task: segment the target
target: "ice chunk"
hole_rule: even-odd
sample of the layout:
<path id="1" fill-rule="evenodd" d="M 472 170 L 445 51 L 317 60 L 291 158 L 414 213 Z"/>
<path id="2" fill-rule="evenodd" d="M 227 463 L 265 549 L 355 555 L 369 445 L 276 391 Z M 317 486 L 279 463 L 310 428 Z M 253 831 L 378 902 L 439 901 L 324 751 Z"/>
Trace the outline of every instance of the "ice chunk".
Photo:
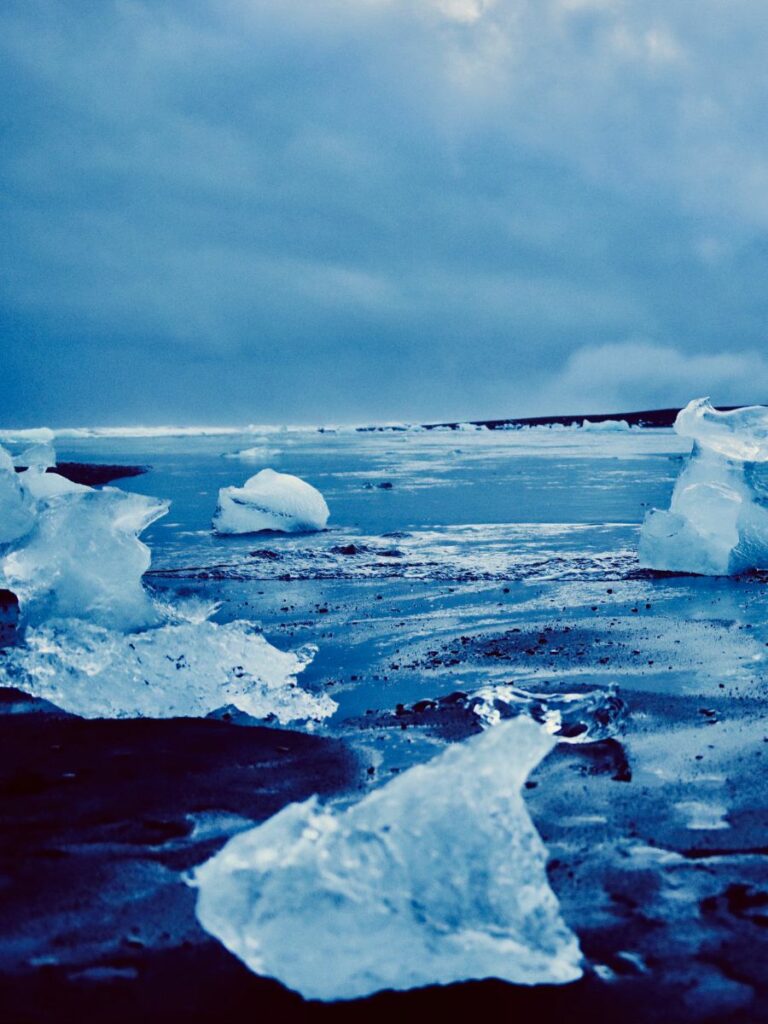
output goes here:
<path id="1" fill-rule="evenodd" d="M 207 621 L 168 625 L 129 635 L 79 620 L 60 620 L 26 630 L 25 645 L 11 649 L 0 661 L 0 684 L 17 688 L 85 718 L 98 718 L 203 716 L 222 706 L 232 705 L 255 718 L 275 717 L 281 724 L 300 719 L 321 719 L 332 715 L 338 705 L 327 695 L 314 695 L 299 687 L 295 678 L 313 658 L 314 648 L 305 648 L 295 653 L 281 651 L 269 644 L 250 623 L 237 621 L 222 625 Z"/>
<path id="2" fill-rule="evenodd" d="M 276 451 L 265 446 L 255 446 L 235 452 L 225 453 L 223 457 L 227 459 L 256 463 L 265 463 L 275 458 L 278 454 Z"/>
<path id="3" fill-rule="evenodd" d="M 739 462 L 768 462 L 768 408 L 764 406 L 749 406 L 724 412 L 714 409 L 708 398 L 694 400 L 678 413 L 674 427 L 676 432 L 682 436 L 691 438 L 703 448 Z"/>
<path id="4" fill-rule="evenodd" d="M 753 568 L 768 568 L 768 408 L 754 406 L 723 413 L 715 410 L 706 398 L 693 401 L 677 415 L 675 431 L 694 440 L 692 454 L 676 482 L 669 511 L 652 510 L 646 517 L 640 535 L 639 556 L 642 565 L 656 570 L 683 571 L 708 575 L 727 575 Z"/>
<path id="5" fill-rule="evenodd" d="M 329 516 L 329 509 L 321 493 L 308 483 L 293 475 L 280 473 L 270 469 L 264 469 L 246 481 L 243 487 L 228 487 L 220 489 L 217 508 L 213 520 L 213 527 L 219 534 L 239 534 L 263 531 L 304 532 L 324 529 Z"/>
<path id="6" fill-rule="evenodd" d="M 56 462 L 56 455 L 53 446 L 49 443 L 40 442 L 27 449 L 14 459 L 14 463 L 17 467 L 32 468 L 38 469 L 44 471 L 55 466 Z"/>
<path id="7" fill-rule="evenodd" d="M 619 732 L 628 712 L 626 703 L 619 697 L 615 685 L 586 692 L 571 692 L 547 694 L 530 692 L 510 685 L 485 686 L 468 695 L 466 705 L 486 726 L 493 726 L 505 719 L 526 715 L 542 725 L 545 730 L 562 742 L 577 743 L 598 742 L 615 736 Z"/>
<path id="8" fill-rule="evenodd" d="M 11 457 L 4 449 L 0 446 L 0 546 L 17 540 L 29 533 L 34 523 L 34 509 L 32 501 L 22 488 Z"/>
<path id="9" fill-rule="evenodd" d="M 78 493 L 91 490 L 88 486 L 76 483 L 55 472 L 48 472 L 40 466 L 31 466 L 19 475 L 19 481 L 24 491 L 37 501 L 42 501 L 65 494 Z"/>
<path id="10" fill-rule="evenodd" d="M 581 976 L 578 941 L 563 922 L 545 871 L 546 850 L 525 809 L 520 790 L 528 773 L 554 745 L 552 738 L 530 720 L 516 719 L 449 748 L 427 765 L 414 767 L 346 810 L 321 808 L 316 798 L 289 806 L 261 826 L 237 836 L 195 873 L 199 891 L 197 912 L 200 923 L 255 972 L 277 978 L 306 997 L 326 1000 L 360 998 L 382 989 L 403 989 L 491 976 L 521 984 L 567 983 Z"/>
<path id="11" fill-rule="evenodd" d="M 454 738 L 470 735 L 486 727 L 493 727 L 508 719 L 525 716 L 538 723 L 560 742 L 579 744 L 603 741 L 619 734 L 628 714 L 627 704 L 619 695 L 615 684 L 592 691 L 535 693 L 510 685 L 486 685 L 470 692 L 457 691 L 432 699 L 422 699 L 411 705 L 398 704 L 394 714 L 386 712 L 375 719 L 376 727 L 396 727 L 421 728 L 438 735 Z M 366 725 L 374 724 L 366 717 Z"/>
<path id="12" fill-rule="evenodd" d="M 2 562 L 2 572 L 7 584 L 19 597 L 25 621 L 34 624 L 51 617 L 79 617 L 106 626 L 123 629 L 139 628 L 156 621 L 156 616 L 140 579 L 150 565 L 150 551 L 138 538 L 138 534 L 168 510 L 167 502 L 109 487 L 97 490 L 70 483 L 60 476 L 31 469 L 20 475 L 23 487 L 39 499 L 34 528 L 19 546 L 6 555 Z"/>
<path id="13" fill-rule="evenodd" d="M 611 419 L 596 421 L 591 421 L 585 418 L 582 422 L 581 429 L 590 432 L 623 432 L 631 430 L 630 424 L 625 420 L 615 420 Z"/>

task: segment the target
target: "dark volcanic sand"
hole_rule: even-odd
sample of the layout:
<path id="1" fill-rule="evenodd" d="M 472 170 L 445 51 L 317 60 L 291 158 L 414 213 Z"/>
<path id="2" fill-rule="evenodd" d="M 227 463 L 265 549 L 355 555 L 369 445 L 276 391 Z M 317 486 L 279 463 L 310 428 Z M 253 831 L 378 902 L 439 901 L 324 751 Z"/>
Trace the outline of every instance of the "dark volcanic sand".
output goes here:
<path id="1" fill-rule="evenodd" d="M 47 472 L 54 472 L 64 477 L 72 482 L 89 486 L 101 486 L 116 480 L 130 478 L 145 474 L 148 470 L 146 466 L 103 464 L 72 462 L 58 462 L 55 467 L 48 468 Z M 27 468 L 19 465 L 16 472 L 22 472 Z"/>
<path id="2" fill-rule="evenodd" d="M 321 474 L 335 464 L 312 460 L 310 435 L 286 443 L 279 467 L 319 481 L 342 525 L 315 541 L 263 538 L 183 540 L 178 557 L 163 546 L 164 521 L 150 529 L 157 565 L 173 571 L 154 576 L 154 586 L 224 602 L 219 619 L 253 618 L 280 648 L 315 642 L 320 651 L 301 681 L 339 700 L 338 716 L 314 736 L 226 721 L 86 722 L 40 710 L 11 692 L 0 708 L 0 1023 L 310 1020 L 423 1019 L 449 1013 L 492 1020 L 757 1024 L 768 1019 L 768 790 L 764 765 L 768 756 L 768 593 L 763 576 L 725 581 L 637 573 L 632 531 L 589 545 L 587 532 L 524 544 L 546 480 L 545 501 L 575 523 L 638 523 L 646 504 L 666 505 L 680 454 L 643 461 L 506 458 L 508 435 L 480 432 L 478 446 L 442 461 L 441 436 L 359 435 L 359 470 L 396 483 L 391 491 Z M 306 1003 L 274 982 L 256 978 L 199 929 L 183 874 L 238 831 L 317 789 L 328 799 L 351 799 L 472 730 L 466 718 L 414 706 L 496 681 L 538 692 L 585 691 L 616 682 L 631 714 L 616 739 L 582 747 L 560 745 L 533 774 L 526 790 L 526 804 L 550 852 L 549 880 L 585 953 L 585 978 L 566 987 L 523 989 L 495 982 L 475 982 L 328 1006 Z M 140 489 L 174 499 L 175 529 L 207 532 L 216 488 L 237 477 L 221 454 L 188 468 L 148 446 L 126 452 L 126 461 L 156 466 Z M 462 563 L 467 539 L 450 533 L 436 546 L 417 531 L 431 522 L 500 524 L 499 549 L 540 560 L 550 579 L 495 553 L 492 527 L 469 545 L 476 555 Z M 409 580 L 393 567 L 441 558 L 443 570 Z M 461 461 L 488 451 L 488 438 L 500 445 L 493 462 Z M 443 481 L 420 490 L 425 472 Z M 91 459 L 82 446 L 66 457 Z M 523 527 L 507 523 L 512 508 Z M 166 457 L 173 472 L 157 473 Z"/>
<path id="3" fill-rule="evenodd" d="M 3 756 L 0 786 L 2 902 L 0 1007 L 2 1022 L 248 1020 L 271 1016 L 289 1020 L 358 1020 L 385 1014 L 412 1020 L 452 1012 L 510 1019 L 645 1022 L 757 1022 L 768 1018 L 768 796 L 764 782 L 768 728 L 751 661 L 766 641 L 719 605 L 726 588 L 702 580 L 688 622 L 679 619 L 680 582 L 627 581 L 619 589 L 581 583 L 579 597 L 535 620 L 527 603 L 551 588 L 401 584 L 400 589 L 268 581 L 227 584 L 221 593 L 234 615 L 253 598 L 268 632 L 282 647 L 317 639 L 322 655 L 307 671 L 307 685 L 322 686 L 342 702 L 336 738 L 213 720 L 87 722 L 54 713 L 27 713 L 31 704 L 8 690 L 0 725 Z M 199 929 L 183 874 L 243 827 L 312 792 L 348 798 L 422 758 L 432 735 L 451 737 L 451 723 L 423 713 L 392 714 L 406 694 L 436 697 L 486 681 L 514 681 L 531 689 L 589 688 L 609 679 L 615 665 L 625 673 L 620 691 L 632 710 L 626 737 L 581 747 L 560 745 L 530 777 L 525 800 L 550 852 L 550 878 L 566 919 L 579 936 L 587 960 L 584 980 L 565 987 L 518 988 L 490 980 L 379 997 L 348 1004 L 307 1004 L 275 982 L 256 978 Z M 743 607 L 763 603 L 764 584 L 754 579 L 737 585 Z M 711 821 L 691 829 L 691 819 L 712 813 L 713 800 L 727 811 L 728 828 Z M 426 596 L 443 610 L 430 633 L 420 631 Z M 720 667 L 739 657 L 743 668 L 720 687 Z M 672 651 L 678 660 L 673 680 L 665 662 Z M 518 604 L 526 626 L 513 625 Z M 377 746 L 384 760 L 369 760 Z"/>

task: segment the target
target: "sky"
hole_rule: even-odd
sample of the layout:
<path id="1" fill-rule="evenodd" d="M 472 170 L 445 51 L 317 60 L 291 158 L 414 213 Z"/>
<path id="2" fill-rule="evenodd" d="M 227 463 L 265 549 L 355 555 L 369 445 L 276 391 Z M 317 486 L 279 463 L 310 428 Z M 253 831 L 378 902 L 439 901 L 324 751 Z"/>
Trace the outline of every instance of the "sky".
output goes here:
<path id="1" fill-rule="evenodd" d="M 248 0 L 3 0 L 0 20 L 0 426 L 423 421 L 639 409 L 675 405 L 706 394 L 717 404 L 768 402 L 768 75 L 768 4 L 756 0 Z"/>

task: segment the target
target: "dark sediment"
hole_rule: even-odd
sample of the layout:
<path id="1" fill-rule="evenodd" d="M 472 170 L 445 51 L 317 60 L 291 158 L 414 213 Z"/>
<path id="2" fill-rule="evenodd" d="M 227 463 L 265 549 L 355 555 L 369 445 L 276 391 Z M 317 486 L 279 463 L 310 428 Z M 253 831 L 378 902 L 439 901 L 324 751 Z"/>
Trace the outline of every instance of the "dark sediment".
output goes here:
<path id="1" fill-rule="evenodd" d="M 250 976 L 198 927 L 194 913 L 195 895 L 181 873 L 208 858 L 232 833 L 270 816 L 287 803 L 356 786 L 360 773 L 355 759 L 339 741 L 279 729 L 240 726 L 215 719 L 90 721 L 39 710 L 35 712 L 0 714 L 0 890 L 0 1019 L 4 1023 L 134 1019 L 173 1020 L 190 1019 L 211 1019 L 216 1001 L 226 1002 L 225 989 L 233 975 L 240 992 L 249 989 Z M 3 690 L 5 711 L 23 711 L 26 698 L 14 691 Z M 207 1011 L 193 1013 L 196 998 Z"/>
<path id="2" fill-rule="evenodd" d="M 149 467 L 136 465 L 97 464 L 91 463 L 67 462 L 58 462 L 55 467 L 50 467 L 46 472 L 55 472 L 72 482 L 89 486 L 100 486 L 116 480 L 139 476 L 147 472 Z M 16 472 L 23 472 L 27 467 L 18 466 Z"/>

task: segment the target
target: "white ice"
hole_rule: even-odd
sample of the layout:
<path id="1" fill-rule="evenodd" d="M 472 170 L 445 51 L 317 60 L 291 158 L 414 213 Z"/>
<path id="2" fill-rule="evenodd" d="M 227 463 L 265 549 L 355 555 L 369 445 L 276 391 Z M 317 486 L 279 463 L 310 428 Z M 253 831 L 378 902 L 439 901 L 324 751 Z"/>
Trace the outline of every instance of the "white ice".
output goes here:
<path id="1" fill-rule="evenodd" d="M 675 423 L 676 433 L 693 440 L 693 450 L 675 485 L 669 511 L 653 510 L 646 516 L 640 535 L 639 554 L 641 565 L 657 570 L 682 571 L 706 575 L 728 575 L 754 568 L 768 568 L 768 408 L 755 406 L 722 413 L 713 408 L 707 398 L 693 401 L 679 413 Z"/>
<path id="2" fill-rule="evenodd" d="M 240 450 L 236 452 L 226 453 L 222 456 L 226 459 L 242 461 L 248 463 L 265 463 L 275 458 L 278 453 L 274 450 L 262 445 Z"/>
<path id="3" fill-rule="evenodd" d="M 361 997 L 383 989 L 403 989 L 491 976 L 520 984 L 567 983 L 581 976 L 579 942 L 563 922 L 546 874 L 547 852 L 529 817 L 520 792 L 527 775 L 555 743 L 533 722 L 518 718 L 449 748 L 428 764 L 414 767 L 346 810 L 325 809 L 315 799 L 289 806 L 261 826 L 237 836 L 195 873 L 199 890 L 197 913 L 202 925 L 258 974 L 274 977 L 309 998 L 332 1000 Z"/>
<path id="4" fill-rule="evenodd" d="M 310 484 L 293 475 L 280 473 L 270 469 L 264 469 L 246 481 L 243 487 L 228 487 L 220 489 L 217 506 L 213 521 L 213 529 L 220 534 L 244 534 L 262 531 L 301 532 L 324 530 L 329 516 L 329 509 L 321 493 Z"/>
<path id="5" fill-rule="evenodd" d="M 59 620 L 26 630 L 26 644 L 9 650 L 0 664 L 0 685 L 13 686 L 85 718 L 102 718 L 203 716 L 221 707 L 233 706 L 255 718 L 274 718 L 281 723 L 327 717 L 336 710 L 337 704 L 326 695 L 315 696 L 299 687 L 295 678 L 313 658 L 314 648 L 308 647 L 296 652 L 283 652 L 269 644 L 251 623 L 236 621 L 221 625 L 210 621 L 181 623 L 127 634 L 81 621 Z"/>
<path id="6" fill-rule="evenodd" d="M 590 432 L 622 432 L 631 430 L 630 424 L 625 420 L 611 420 L 591 421 L 585 418 L 582 422 L 581 429 Z"/>

